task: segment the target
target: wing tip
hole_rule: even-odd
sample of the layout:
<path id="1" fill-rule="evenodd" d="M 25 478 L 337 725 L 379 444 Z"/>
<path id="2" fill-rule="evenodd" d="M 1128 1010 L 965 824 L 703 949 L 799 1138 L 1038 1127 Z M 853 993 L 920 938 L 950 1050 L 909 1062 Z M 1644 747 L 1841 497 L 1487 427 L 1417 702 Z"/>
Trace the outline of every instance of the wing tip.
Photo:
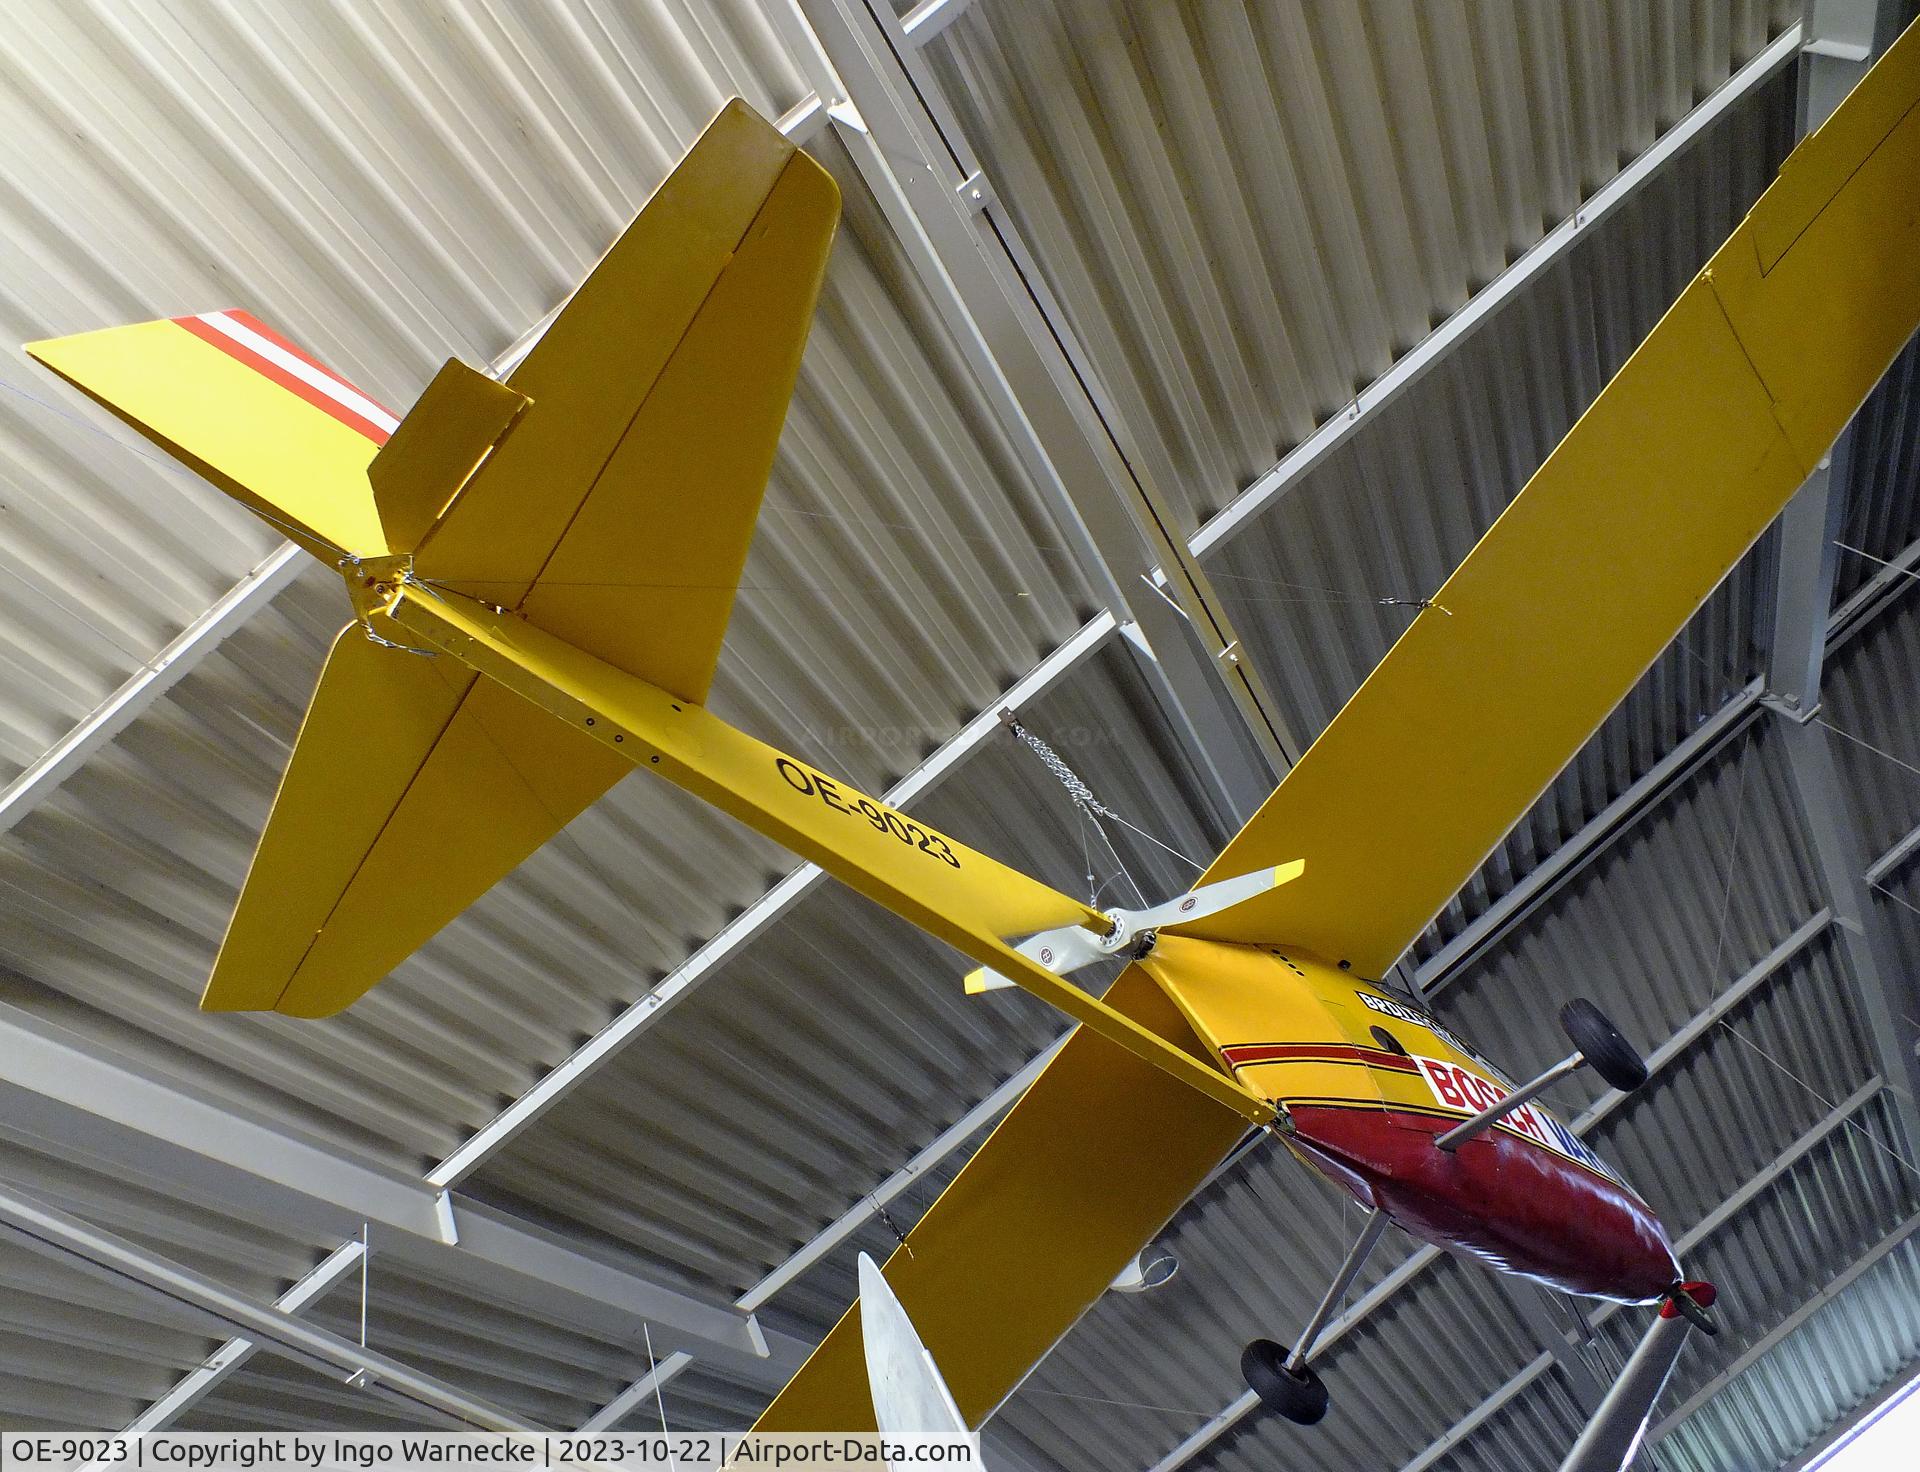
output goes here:
<path id="1" fill-rule="evenodd" d="M 264 987 L 256 981 L 237 981 L 224 978 L 217 964 L 205 987 L 198 1005 L 200 1011 L 208 1013 L 273 1013 L 305 1020 L 321 1020 L 338 1015 L 372 987 L 373 982 L 347 993 L 338 988 L 298 988 L 298 975 L 278 987 Z"/>

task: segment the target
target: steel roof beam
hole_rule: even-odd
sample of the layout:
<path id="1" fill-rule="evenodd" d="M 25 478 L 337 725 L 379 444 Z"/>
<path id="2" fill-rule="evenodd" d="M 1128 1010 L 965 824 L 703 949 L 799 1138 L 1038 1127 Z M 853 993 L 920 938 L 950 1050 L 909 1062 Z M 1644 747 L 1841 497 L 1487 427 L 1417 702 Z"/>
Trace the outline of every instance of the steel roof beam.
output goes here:
<path id="1" fill-rule="evenodd" d="M 1818 706 L 1838 552 L 1836 545 L 1844 520 L 1851 481 L 1852 426 L 1850 422 L 1783 512 L 1774 530 L 1775 582 L 1769 650 L 1769 691 L 1789 713 L 1808 715 Z M 1902 30 L 1912 5 L 1905 0 L 1806 0 L 1798 84 L 1797 130 L 1801 137 L 1817 129 Z"/>
<path id="2" fill-rule="evenodd" d="M 227 1340 L 217 1351 L 127 1425 L 122 1434 L 135 1434 L 162 1430 L 198 1402 L 261 1347 L 258 1342 L 241 1336 Z M 362 1243 L 356 1239 L 342 1245 L 272 1302 L 273 1310 L 290 1315 L 300 1313 L 359 1268 L 366 1251 Z"/>
<path id="3" fill-rule="evenodd" d="M 1842 948 L 1860 995 L 1873 1050 L 1894 1094 L 1896 1123 L 1909 1151 L 1920 1150 L 1920 1035 L 1892 982 L 1901 971 L 1897 952 L 1870 894 L 1878 864 L 1869 867 L 1847 809 L 1829 732 L 1816 722 L 1825 657 L 1836 620 L 1831 609 L 1840 530 L 1844 521 L 1851 481 L 1852 427 L 1850 423 L 1784 512 L 1775 533 L 1776 567 L 1769 665 L 1769 702 L 1785 716 L 1789 771 L 1824 887 L 1841 918 Z M 1808 0 L 1800 88 L 1801 132 L 1817 127 L 1898 33 L 1912 7 L 1897 0 Z M 1880 597 L 1899 575 L 1899 563 L 1882 567 L 1862 594 Z"/>
<path id="4" fill-rule="evenodd" d="M 291 542 L 282 544 L 190 624 L 94 710 L 15 777 L 0 793 L 0 833 L 10 829 L 46 800 L 96 752 L 112 740 L 300 574 L 305 559 Z"/>
<path id="5" fill-rule="evenodd" d="M 1301 747 L 1254 670 L 1240 658 L 1237 637 L 1128 442 L 1130 437 L 1038 276 L 896 14 L 882 0 L 797 0 L 797 10 L 776 6 L 774 16 L 791 22 L 795 60 L 813 77 L 819 94 L 840 99 L 827 113 L 1027 472 L 1040 488 L 1082 574 L 1123 625 L 1131 625 L 1142 668 L 1168 718 L 1207 777 L 1228 832 L 1251 814 Z M 1167 597 L 1140 581 L 1157 564 L 1170 572 Z"/>
<path id="6" fill-rule="evenodd" d="M 642 1408 L 650 1397 L 658 1403 L 662 1388 L 694 1363 L 692 1355 L 685 1352 L 675 1352 L 661 1361 L 645 1375 L 636 1380 L 582 1423 L 578 1429 L 583 1433 L 615 1430 L 627 1416 Z M 662 1412 L 662 1431 L 667 1430 Z"/>
<path id="7" fill-rule="evenodd" d="M 1776 567 L 1767 702 L 1789 719 L 1784 730 L 1789 772 L 1824 888 L 1841 920 L 1841 946 L 1858 990 L 1875 1056 L 1893 1095 L 1895 1120 L 1909 1152 L 1920 1150 L 1920 1034 L 1893 982 L 1901 973 L 1899 955 L 1873 901 L 1866 876 L 1870 871 L 1845 800 L 1828 728 L 1815 722 L 1829 637 L 1837 548 L 1851 484 L 1852 428 L 1850 423 L 1782 514 L 1775 533 Z M 1808 0 L 1800 88 L 1800 128 L 1803 135 L 1818 126 L 1901 30 L 1911 6 L 1900 0 Z"/>
<path id="8" fill-rule="evenodd" d="M 1783 510 L 1772 533 L 1775 556 L 1775 582 L 1768 659 L 1768 696 L 1790 714 L 1801 717 L 1817 710 L 1837 562 L 1837 545 L 1847 506 L 1846 488 L 1850 481 L 1851 423 Z"/>
<path id="9" fill-rule="evenodd" d="M 201 1328 L 209 1320 L 311 1369 L 341 1372 L 346 1383 L 459 1427 L 496 1431 L 524 1431 L 541 1429 L 496 1406 L 379 1353 L 300 1320 L 284 1309 L 259 1303 L 132 1242 L 37 1201 L 0 1186 L 0 1222 L 15 1241 L 67 1265 L 160 1299 Z"/>
<path id="10" fill-rule="evenodd" d="M 1911 1017 L 1912 1008 L 1894 981 L 1906 973 L 1865 877 L 1868 867 L 1858 826 L 1848 814 L 1829 729 L 1816 721 L 1782 721 L 1790 778 L 1822 885 L 1838 918 L 1839 944 L 1856 987 L 1873 1055 L 1892 1095 L 1895 1123 L 1909 1156 L 1920 1151 L 1920 1028 Z"/>
<path id="11" fill-rule="evenodd" d="M 1833 611 L 1828 638 L 1829 653 L 1878 614 L 1882 606 L 1900 592 L 1909 591 L 1908 583 L 1920 581 L 1920 540 L 1916 540 L 1879 566 L 1872 577 Z"/>
<path id="12" fill-rule="evenodd" d="M 1893 844 L 1866 869 L 1864 881 L 1870 889 L 1882 888 L 1891 876 L 1906 864 L 1920 847 L 1920 826 L 1916 826 Z"/>
<path id="13" fill-rule="evenodd" d="M 1898 35 L 1916 10 L 1912 0 L 1804 0 L 1804 40 L 1797 83 L 1800 132 L 1811 132 L 1833 111 Z"/>
<path id="14" fill-rule="evenodd" d="M 750 1316 L 655 1283 L 480 1202 L 442 1195 L 425 1183 L 373 1166 L 160 1080 L 19 1009 L 0 1006 L 0 1109 L 12 1130 L 51 1149 L 137 1180 L 160 1181 L 183 1198 L 208 1203 L 237 1217 L 307 1237 L 317 1232 L 353 1238 L 371 1224 L 376 1249 L 441 1280 L 462 1284 L 478 1294 L 578 1325 L 582 1331 L 624 1341 L 647 1322 L 675 1348 L 696 1344 L 739 1373 L 776 1384 L 798 1364 L 806 1346 L 782 1335 L 768 1343 Z M 450 1208 L 455 1231 L 446 1235 L 443 1215 Z"/>

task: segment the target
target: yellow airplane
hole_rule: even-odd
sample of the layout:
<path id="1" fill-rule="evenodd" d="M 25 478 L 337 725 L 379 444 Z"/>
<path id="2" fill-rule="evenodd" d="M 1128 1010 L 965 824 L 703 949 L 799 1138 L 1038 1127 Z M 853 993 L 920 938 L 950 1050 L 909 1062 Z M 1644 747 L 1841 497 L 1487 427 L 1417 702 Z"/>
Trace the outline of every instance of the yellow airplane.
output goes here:
<path id="1" fill-rule="evenodd" d="M 1625 1087 L 1643 1075 L 1632 1049 L 1586 1004 L 1563 1012 L 1577 1051 L 1522 1088 L 1378 981 L 1615 706 L 1798 488 L 1920 320 L 1920 38 L 1909 32 L 1813 136 L 1441 590 L 1394 648 L 1189 895 L 1138 911 L 1096 911 L 730 726 L 703 709 L 838 217 L 838 192 L 827 173 L 738 101 L 723 110 L 506 383 L 449 362 L 401 419 L 244 312 L 211 312 L 32 344 L 27 351 L 343 574 L 353 615 L 331 650 L 202 1004 L 322 1017 L 350 1004 L 635 765 L 656 772 L 763 832 L 971 957 L 973 990 L 1016 982 L 1083 1024 L 885 1267 L 969 1426 L 982 1422 L 1254 1124 L 1375 1210 L 1341 1277 L 1347 1280 L 1389 1220 L 1426 1240 L 1573 1292 L 1662 1305 L 1663 1322 L 1696 1316 L 1712 1290 L 1685 1283 L 1648 1206 L 1533 1098 L 1583 1061 Z M 856 1306 L 766 1411 L 761 1430 L 866 1429 L 874 1425 Z M 1308 1360 L 1333 1290 L 1291 1349 L 1257 1340 L 1242 1364 L 1267 1403 L 1304 1422 L 1327 1405 Z M 1134 960 L 1099 999 L 1067 978 L 1090 959 Z"/>

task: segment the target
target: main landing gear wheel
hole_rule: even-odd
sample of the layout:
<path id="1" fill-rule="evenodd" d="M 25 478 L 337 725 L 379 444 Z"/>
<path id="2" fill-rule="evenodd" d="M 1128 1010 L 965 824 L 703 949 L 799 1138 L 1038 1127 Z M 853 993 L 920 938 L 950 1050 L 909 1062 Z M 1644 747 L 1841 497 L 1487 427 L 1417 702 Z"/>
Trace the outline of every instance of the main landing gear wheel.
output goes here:
<path id="1" fill-rule="evenodd" d="M 1559 1014 L 1563 1029 L 1590 1066 L 1613 1088 L 1622 1092 L 1632 1092 L 1647 1081 L 1648 1071 L 1642 1058 L 1594 1003 L 1584 998 L 1577 998 L 1564 1005 Z"/>
<path id="2" fill-rule="evenodd" d="M 1324 1383 L 1309 1364 L 1290 1370 L 1286 1363 L 1290 1350 L 1272 1340 L 1260 1339 L 1248 1344 L 1241 1355 L 1241 1371 L 1248 1385 L 1259 1397 L 1264 1406 L 1301 1425 L 1313 1425 L 1323 1418 L 1329 1406 L 1329 1393 Z"/>

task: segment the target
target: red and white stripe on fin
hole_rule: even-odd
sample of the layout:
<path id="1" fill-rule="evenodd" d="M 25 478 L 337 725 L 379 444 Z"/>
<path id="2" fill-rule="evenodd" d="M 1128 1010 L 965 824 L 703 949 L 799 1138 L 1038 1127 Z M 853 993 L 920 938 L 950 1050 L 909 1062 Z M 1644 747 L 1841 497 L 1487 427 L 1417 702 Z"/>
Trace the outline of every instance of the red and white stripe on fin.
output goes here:
<path id="1" fill-rule="evenodd" d="M 377 445 L 384 445 L 398 425 L 398 417 L 345 378 L 326 367 L 251 314 L 235 309 L 172 318 L 177 324 L 372 440 Z"/>
<path id="2" fill-rule="evenodd" d="M 168 318 L 28 344 L 25 350 L 322 560 L 384 555 L 390 550 L 369 480 L 369 465 L 398 427 L 398 418 L 384 406 L 244 311 L 225 310 Z"/>

